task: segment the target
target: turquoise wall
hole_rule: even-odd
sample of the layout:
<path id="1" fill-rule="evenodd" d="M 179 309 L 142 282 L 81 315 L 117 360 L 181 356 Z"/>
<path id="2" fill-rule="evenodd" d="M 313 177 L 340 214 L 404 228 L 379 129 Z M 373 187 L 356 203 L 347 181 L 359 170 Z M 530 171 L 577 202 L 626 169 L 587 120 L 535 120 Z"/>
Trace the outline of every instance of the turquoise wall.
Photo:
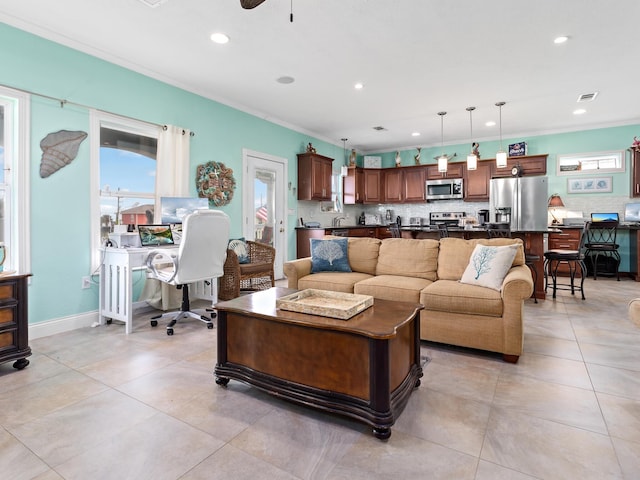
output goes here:
<path id="1" fill-rule="evenodd" d="M 242 148 L 289 159 L 288 182 L 297 183 L 296 155 L 311 141 L 319 153 L 335 159 L 340 166 L 344 155 L 343 148 L 291 130 L 79 52 L 0 23 L 0 84 L 74 102 L 109 112 L 157 124 L 172 124 L 190 129 L 196 134 L 191 141 L 191 193 L 195 195 L 194 179 L 197 165 L 210 161 L 219 161 L 234 169 L 237 186 L 242 184 Z M 81 290 L 81 277 L 90 273 L 90 237 L 89 141 L 83 142 L 76 158 L 71 164 L 46 179 L 39 177 L 40 140 L 48 134 L 63 129 L 89 131 L 89 111 L 69 104 L 62 109 L 58 102 L 32 95 L 30 145 L 32 283 L 29 292 L 30 324 L 95 311 L 98 306 L 98 286 Z M 640 130 L 637 125 L 572 133 L 503 140 L 504 145 L 523 140 L 528 141 L 529 153 L 549 153 L 550 192 L 566 193 L 566 177 L 555 178 L 555 158 L 558 153 L 574 153 L 627 148 Z M 297 201 L 292 191 L 288 191 L 287 207 L 294 211 L 288 218 L 288 258 L 295 258 L 295 227 L 297 217 Z M 241 191 L 237 187 L 232 203 L 222 208 L 232 219 L 231 236 L 242 234 L 241 217 Z M 623 174 L 614 174 L 614 194 L 629 195 L 629 172 Z M 422 149 L 422 163 L 430 163 L 442 152 L 440 147 Z M 485 142 L 480 145 L 481 156 L 490 159 L 498 148 L 497 142 Z M 457 152 L 460 161 L 466 157 L 468 145 L 445 146 L 445 153 Z M 414 150 L 402 151 L 403 165 L 413 165 Z M 394 166 L 394 153 L 382 153 L 384 167 Z"/>
<path id="2" fill-rule="evenodd" d="M 0 23 L 0 66 L 0 85 L 29 91 L 156 124 L 172 124 L 191 129 L 195 134 L 191 141 L 191 193 L 195 196 L 195 173 L 197 165 L 210 161 L 222 162 L 233 169 L 237 187 L 231 204 L 221 208 L 232 218 L 231 236 L 241 236 L 242 195 L 239 187 L 242 183 L 242 148 L 289 159 L 288 181 L 297 182 L 297 153 L 304 151 L 308 142 L 312 142 L 319 153 L 334 158 L 343 158 L 343 148 L 291 130 L 79 52 Z M 81 290 L 81 277 L 90 274 L 90 241 L 89 140 L 83 142 L 76 158 L 71 164 L 46 179 L 39 178 L 39 167 L 41 155 L 40 140 L 48 134 L 63 129 L 89 131 L 89 110 L 68 104 L 62 109 L 59 103 L 33 95 L 31 107 L 31 152 L 30 165 L 31 199 L 32 276 L 29 294 L 29 321 L 35 323 L 98 310 L 98 286 Z M 286 205 L 295 212 L 289 216 L 288 258 L 295 258 L 295 233 L 297 200 L 289 190 Z"/>

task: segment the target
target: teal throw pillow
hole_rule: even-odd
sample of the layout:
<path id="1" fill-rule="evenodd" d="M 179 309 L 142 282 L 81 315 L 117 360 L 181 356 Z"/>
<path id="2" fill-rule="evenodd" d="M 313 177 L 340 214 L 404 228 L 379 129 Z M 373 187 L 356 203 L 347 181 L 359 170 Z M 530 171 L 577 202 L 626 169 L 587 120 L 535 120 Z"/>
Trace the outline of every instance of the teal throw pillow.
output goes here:
<path id="1" fill-rule="evenodd" d="M 247 245 L 244 237 L 237 239 L 231 239 L 228 243 L 228 249 L 232 250 L 237 255 L 239 263 L 242 264 L 250 263 L 250 259 L 248 253 Z"/>
<path id="2" fill-rule="evenodd" d="M 352 272 L 348 259 L 348 238 L 342 238 L 340 239 L 310 239 L 311 243 L 311 248 L 312 266 L 311 273 L 331 271 L 342 272 Z"/>

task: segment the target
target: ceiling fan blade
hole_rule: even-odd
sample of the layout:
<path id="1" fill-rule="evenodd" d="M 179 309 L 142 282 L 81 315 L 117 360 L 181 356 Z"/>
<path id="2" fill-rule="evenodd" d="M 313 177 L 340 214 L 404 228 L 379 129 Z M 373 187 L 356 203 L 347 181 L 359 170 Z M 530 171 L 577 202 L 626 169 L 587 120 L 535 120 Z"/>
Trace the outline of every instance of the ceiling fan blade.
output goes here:
<path id="1" fill-rule="evenodd" d="M 266 0 L 240 0 L 240 1 L 242 8 L 247 9 L 252 9 L 258 6 L 264 2 Z"/>

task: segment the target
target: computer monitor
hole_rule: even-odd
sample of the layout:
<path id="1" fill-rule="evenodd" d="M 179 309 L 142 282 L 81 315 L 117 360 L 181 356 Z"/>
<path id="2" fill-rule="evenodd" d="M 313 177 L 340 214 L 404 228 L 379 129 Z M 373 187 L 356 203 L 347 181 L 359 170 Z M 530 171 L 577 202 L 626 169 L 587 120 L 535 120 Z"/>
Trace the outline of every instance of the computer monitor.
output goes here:
<path id="1" fill-rule="evenodd" d="M 619 221 L 619 217 L 618 213 L 591 213 L 591 221 L 594 222 L 615 221 Z"/>
<path id="2" fill-rule="evenodd" d="M 208 198 L 188 197 L 161 197 L 160 201 L 161 215 L 160 222 L 164 224 L 181 224 L 183 220 L 188 214 L 193 213 L 197 210 L 202 209 L 209 209 Z"/>
<path id="3" fill-rule="evenodd" d="M 640 203 L 629 203 L 625 205 L 624 221 L 629 222 L 640 222 Z"/>
<path id="4" fill-rule="evenodd" d="M 171 226 L 167 224 L 161 225 L 139 225 L 138 228 L 139 236 L 143 247 L 153 246 L 174 245 L 173 232 L 172 234 Z"/>

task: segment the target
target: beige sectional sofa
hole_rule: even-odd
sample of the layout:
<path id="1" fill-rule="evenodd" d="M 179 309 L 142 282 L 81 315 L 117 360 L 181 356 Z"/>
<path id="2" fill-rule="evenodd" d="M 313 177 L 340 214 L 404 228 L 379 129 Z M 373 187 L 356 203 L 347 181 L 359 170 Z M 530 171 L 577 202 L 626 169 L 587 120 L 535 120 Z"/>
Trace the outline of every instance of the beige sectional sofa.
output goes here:
<path id="1" fill-rule="evenodd" d="M 440 240 L 394 238 L 382 240 L 350 237 L 348 241 L 348 259 L 352 272 L 327 272 L 311 273 L 312 261 L 310 257 L 285 262 L 284 272 L 288 280 L 288 287 L 300 290 L 310 288 L 371 295 L 375 298 L 422 303 L 425 307 L 420 313 L 421 339 L 502 353 L 505 361 L 516 363 L 523 349 L 523 303 L 533 292 L 532 275 L 524 260 L 524 251 L 521 240 L 504 238 L 465 240 L 460 238 L 444 238 Z M 517 245 L 517 252 L 500 290 L 460 282 L 475 247 L 478 243 L 491 246 Z"/>

